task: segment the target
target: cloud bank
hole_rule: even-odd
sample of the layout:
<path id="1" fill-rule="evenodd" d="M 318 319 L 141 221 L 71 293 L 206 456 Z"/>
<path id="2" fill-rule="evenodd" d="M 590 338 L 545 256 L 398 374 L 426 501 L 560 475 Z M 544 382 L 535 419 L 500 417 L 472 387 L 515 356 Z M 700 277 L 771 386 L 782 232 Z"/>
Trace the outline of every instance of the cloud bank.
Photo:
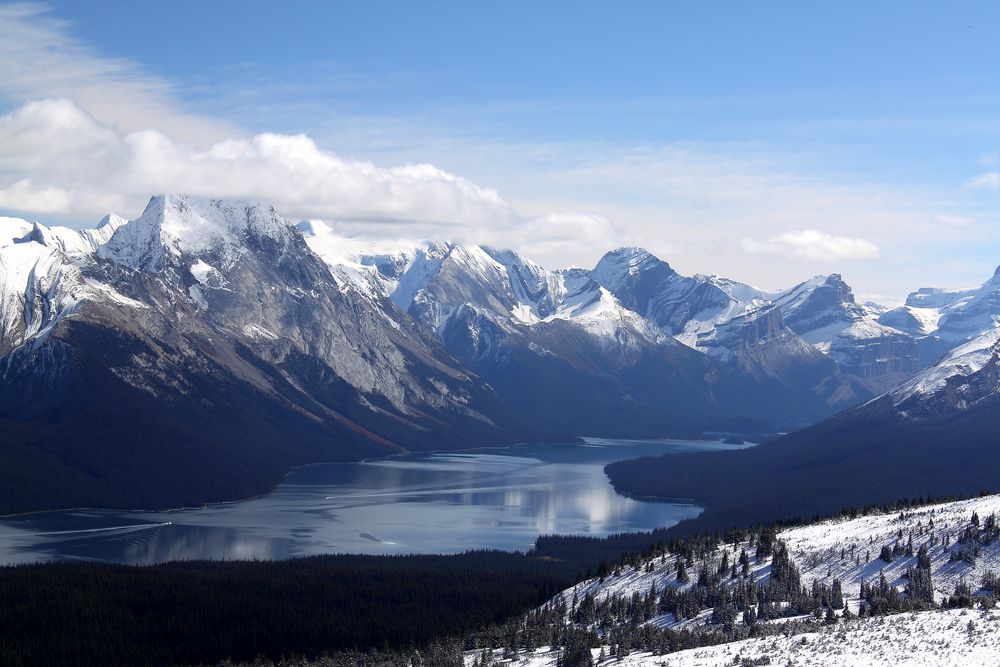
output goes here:
<path id="1" fill-rule="evenodd" d="M 290 218 L 318 218 L 336 222 L 346 232 L 504 244 L 522 243 L 556 247 L 574 243 L 609 244 L 613 228 L 604 218 L 578 213 L 554 213 L 533 219 L 521 215 L 495 191 L 425 163 L 383 168 L 367 162 L 343 158 L 320 148 L 306 135 L 259 134 L 247 139 L 228 139 L 203 148 L 176 141 L 157 129 L 124 133 L 99 121 L 68 99 L 34 101 L 0 118 L 0 208 L 84 219 L 98 211 L 138 212 L 152 193 L 174 192 L 211 197 L 232 197 L 268 202 Z"/>
<path id="2" fill-rule="evenodd" d="M 203 149 L 175 141 L 157 129 L 124 133 L 100 123 L 70 100 L 47 100 L 28 104 L 0 118 L 0 177 L 10 185 L 0 188 L 0 207 L 72 216 L 92 213 L 101 203 L 122 205 L 133 210 L 151 194 L 161 191 L 256 199 L 272 202 L 291 215 L 389 223 L 404 222 L 434 226 L 485 226 L 517 222 L 517 213 L 495 192 L 427 164 L 412 164 L 383 169 L 370 163 L 345 159 L 321 149 L 305 135 L 259 134 L 251 138 L 226 140 Z"/>

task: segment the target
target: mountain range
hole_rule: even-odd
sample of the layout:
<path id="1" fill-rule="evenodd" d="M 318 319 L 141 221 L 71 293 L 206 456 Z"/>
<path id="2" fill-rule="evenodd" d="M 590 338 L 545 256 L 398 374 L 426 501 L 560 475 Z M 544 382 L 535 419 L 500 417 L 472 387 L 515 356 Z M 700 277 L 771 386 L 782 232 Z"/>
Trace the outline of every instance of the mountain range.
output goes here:
<path id="1" fill-rule="evenodd" d="M 78 230 L 0 217 L 0 497 L 2 512 L 85 505 L 145 508 L 194 504 L 267 492 L 291 466 L 424 449 L 454 448 L 591 435 L 642 437 L 724 431 L 761 434 L 820 422 L 785 443 L 884 414 L 913 425 L 977 411 L 997 394 L 997 322 L 1000 315 L 1000 277 L 972 290 L 919 289 L 895 310 L 858 302 L 839 274 L 813 277 L 785 290 L 770 293 L 720 276 L 684 276 L 641 247 L 612 249 L 591 269 L 545 269 L 512 250 L 444 242 L 415 243 L 389 249 L 365 249 L 318 221 L 289 222 L 267 205 L 164 194 L 154 197 L 134 221 L 109 214 L 93 229 Z"/>

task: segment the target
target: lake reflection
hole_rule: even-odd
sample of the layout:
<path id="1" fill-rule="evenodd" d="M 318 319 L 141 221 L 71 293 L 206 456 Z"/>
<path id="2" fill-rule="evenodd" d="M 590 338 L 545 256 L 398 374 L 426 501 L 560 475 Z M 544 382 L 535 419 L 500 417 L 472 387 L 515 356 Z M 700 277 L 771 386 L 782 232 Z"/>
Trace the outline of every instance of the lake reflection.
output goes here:
<path id="1" fill-rule="evenodd" d="M 528 549 L 539 534 L 581 534 L 598 535 L 668 526 L 697 515 L 701 509 L 686 502 L 667 503 L 638 501 L 615 494 L 602 469 L 609 462 L 651 454 L 744 447 L 713 441 L 643 441 L 588 438 L 583 444 L 525 445 L 501 449 L 417 455 L 345 464 L 323 464 L 295 470 L 271 495 L 239 502 L 165 512 L 132 512 L 93 510 L 42 513 L 0 520 L 0 562 L 12 563 L 67 558 L 149 563 L 181 559 L 274 559 L 325 553 L 453 553 L 475 548 Z"/>

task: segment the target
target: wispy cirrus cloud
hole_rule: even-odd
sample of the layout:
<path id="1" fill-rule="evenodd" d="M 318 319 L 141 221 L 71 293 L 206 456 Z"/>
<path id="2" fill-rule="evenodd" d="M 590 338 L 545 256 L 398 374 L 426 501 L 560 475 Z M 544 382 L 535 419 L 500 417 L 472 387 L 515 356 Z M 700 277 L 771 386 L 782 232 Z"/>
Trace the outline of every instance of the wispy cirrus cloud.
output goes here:
<path id="1" fill-rule="evenodd" d="M 68 98 L 95 117 L 124 132 L 155 128 L 180 140 L 205 143 L 240 134 L 235 127 L 224 121 L 187 112 L 177 101 L 177 88 L 175 84 L 150 72 L 133 61 L 99 55 L 92 46 L 75 38 L 68 23 L 54 17 L 47 5 L 35 3 L 13 3 L 0 6 L 0 97 L 16 105 L 32 100 L 48 98 Z"/>
<path id="2" fill-rule="evenodd" d="M 1000 189 L 1000 172 L 991 171 L 979 175 L 971 180 L 969 185 L 974 188 L 996 189 Z"/>

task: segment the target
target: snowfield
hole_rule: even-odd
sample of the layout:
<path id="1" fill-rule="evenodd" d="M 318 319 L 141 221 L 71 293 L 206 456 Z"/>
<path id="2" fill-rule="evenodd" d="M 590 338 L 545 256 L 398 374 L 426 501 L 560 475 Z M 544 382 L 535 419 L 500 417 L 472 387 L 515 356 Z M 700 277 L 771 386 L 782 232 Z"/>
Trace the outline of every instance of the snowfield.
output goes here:
<path id="1" fill-rule="evenodd" d="M 899 614 L 892 616 L 854 620 L 847 624 L 824 627 L 815 632 L 788 636 L 778 636 L 746 640 L 659 656 L 646 653 L 637 653 L 620 659 L 613 657 L 598 661 L 600 649 L 593 651 L 595 665 L 622 667 L 726 667 L 744 665 L 794 665 L 798 667 L 864 667 L 880 665 L 899 667 L 994 666 L 1000 663 L 1000 613 L 975 610 L 950 610 Z M 531 656 L 512 661 L 499 659 L 493 664 L 525 667 L 557 667 L 559 652 L 544 647 Z M 466 664 L 471 665 L 477 653 L 466 657 Z"/>
<path id="2" fill-rule="evenodd" d="M 829 521 L 781 532 L 778 538 L 786 543 L 792 560 L 800 567 L 803 583 L 808 586 L 814 579 L 829 584 L 835 577 L 842 581 L 845 598 L 857 598 L 862 581 L 875 581 L 882 569 L 889 582 L 901 587 L 905 581 L 902 577 L 908 567 L 915 565 L 916 557 L 899 556 L 889 565 L 877 557 L 883 545 L 892 547 L 898 540 L 905 545 L 912 531 L 915 550 L 934 535 L 938 543 L 929 547 L 936 600 L 940 600 L 953 592 L 957 584 L 964 579 L 975 593 L 984 574 L 990 570 L 1000 572 L 1000 542 L 983 545 L 974 565 L 962 560 L 950 562 L 951 554 L 959 552 L 963 547 L 955 542 L 974 512 L 984 521 L 989 515 L 1000 512 L 1000 494 L 969 500 L 927 506 L 905 512 L 867 516 L 851 520 Z M 949 544 L 946 549 L 942 542 L 947 536 Z M 854 562 L 860 553 L 860 565 Z"/>

